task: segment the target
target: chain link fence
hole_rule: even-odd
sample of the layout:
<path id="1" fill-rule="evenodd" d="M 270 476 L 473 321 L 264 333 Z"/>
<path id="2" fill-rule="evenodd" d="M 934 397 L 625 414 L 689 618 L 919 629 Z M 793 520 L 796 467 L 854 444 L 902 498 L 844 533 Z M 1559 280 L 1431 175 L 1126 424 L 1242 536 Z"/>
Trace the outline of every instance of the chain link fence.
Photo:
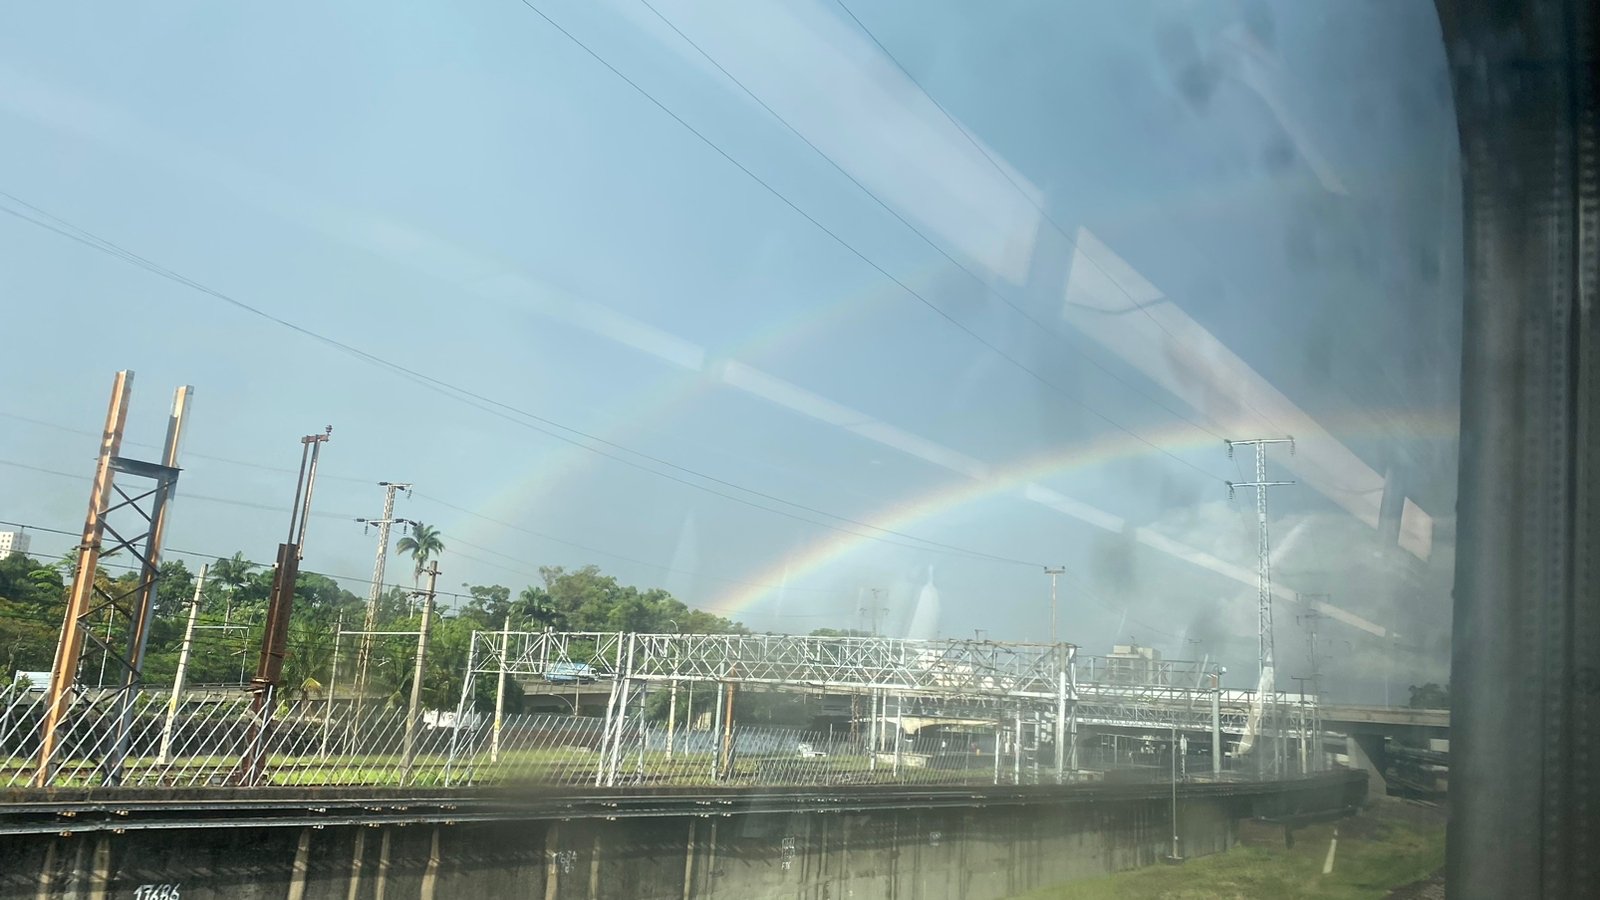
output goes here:
<path id="1" fill-rule="evenodd" d="M 524 784 L 571 786 L 759 786 L 1044 784 L 1091 778 L 1156 781 L 1212 777 L 1208 740 L 1190 739 L 1194 754 L 1176 749 L 1166 733 L 1111 738 L 1088 735 L 1059 762 L 1048 726 L 1016 729 L 1006 722 L 958 731 L 931 729 L 911 736 L 888 724 L 873 730 L 866 722 L 825 731 L 735 724 L 695 730 L 633 716 L 610 727 L 603 718 L 560 714 L 492 716 L 429 711 L 412 720 L 404 710 L 370 700 L 299 700 L 276 702 L 265 722 L 248 696 L 191 698 L 174 708 L 166 692 L 140 692 L 125 715 L 120 691 L 82 692 L 62 711 L 53 758 L 39 759 L 47 702 L 40 691 L 0 690 L 0 788 L 55 787 L 357 786 L 382 787 Z M 1222 773 L 1230 779 L 1253 777 L 1253 769 L 1227 758 Z"/>

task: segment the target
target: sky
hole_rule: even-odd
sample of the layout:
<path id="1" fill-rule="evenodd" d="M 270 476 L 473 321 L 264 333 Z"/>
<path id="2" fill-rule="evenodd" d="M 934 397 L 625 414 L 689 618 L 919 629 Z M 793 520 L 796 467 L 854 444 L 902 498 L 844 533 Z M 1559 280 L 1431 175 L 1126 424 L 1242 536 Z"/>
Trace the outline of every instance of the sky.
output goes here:
<path id="1" fill-rule="evenodd" d="M 1097 654 L 1131 641 L 1253 674 L 1257 661 L 1257 526 L 1253 490 L 1255 451 L 1223 440 L 1295 436 L 1268 452 L 1269 506 L 1280 678 L 1311 671 L 1303 626 L 1316 612 L 1330 692 L 1348 699 L 1404 701 L 1404 684 L 1448 679 L 1461 285 L 1460 167 L 1443 49 L 1431 3 L 1308 2 L 968 3 L 843 0 L 700 4 L 679 0 L 476 0 L 455 4 L 13 4 L 0 13 L 0 462 L 0 522 L 30 525 L 36 553 L 64 552 L 79 528 L 113 372 L 136 372 L 126 455 L 155 456 L 175 386 L 196 388 L 167 548 L 190 565 L 235 551 L 268 562 L 286 531 L 302 437 L 330 425 L 303 563 L 364 594 L 377 543 L 355 518 L 381 513 L 383 480 L 415 484 L 395 512 L 442 530 L 441 586 L 536 584 L 540 567 L 590 565 L 767 632 L 862 626 L 902 636 L 1049 640 L 1051 566 L 1059 566 L 1059 636 Z"/>

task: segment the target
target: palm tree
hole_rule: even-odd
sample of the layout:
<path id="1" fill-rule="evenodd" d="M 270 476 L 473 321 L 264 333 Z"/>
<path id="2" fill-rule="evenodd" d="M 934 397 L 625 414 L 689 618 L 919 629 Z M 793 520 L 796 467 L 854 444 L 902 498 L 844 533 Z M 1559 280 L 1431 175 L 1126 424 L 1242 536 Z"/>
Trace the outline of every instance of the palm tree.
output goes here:
<path id="1" fill-rule="evenodd" d="M 441 554 L 444 548 L 440 534 L 436 528 L 418 522 L 413 524 L 410 534 L 402 537 L 396 544 L 396 551 L 401 554 L 410 554 L 414 562 L 414 585 L 418 584 L 429 560 Z"/>
<path id="2" fill-rule="evenodd" d="M 562 625 L 563 618 L 554 605 L 550 596 L 544 589 L 536 586 L 531 586 L 523 589 L 508 611 L 508 618 L 541 627 Z"/>
<path id="3" fill-rule="evenodd" d="M 237 591 L 247 583 L 251 574 L 252 563 L 243 557 L 242 552 L 236 552 L 230 558 L 218 558 L 211 566 L 210 576 L 227 588 L 227 595 L 224 620 L 225 625 L 230 622 L 232 601 Z"/>

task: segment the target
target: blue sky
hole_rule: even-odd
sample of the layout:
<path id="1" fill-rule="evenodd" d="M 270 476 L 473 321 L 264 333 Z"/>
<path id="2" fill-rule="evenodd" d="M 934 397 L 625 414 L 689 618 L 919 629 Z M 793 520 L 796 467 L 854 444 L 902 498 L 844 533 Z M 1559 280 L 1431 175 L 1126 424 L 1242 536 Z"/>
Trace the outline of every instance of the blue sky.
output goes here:
<path id="1" fill-rule="evenodd" d="M 197 388 L 170 548 L 269 560 L 285 526 L 299 436 L 332 424 L 305 565 L 362 584 L 374 543 L 351 518 L 380 511 L 379 479 L 416 483 L 398 511 L 445 531 L 444 583 L 529 584 L 540 566 L 589 564 L 771 631 L 856 625 L 863 591 L 881 589 L 887 630 L 1037 640 L 1048 622 L 1046 564 L 1065 564 L 1063 636 L 1095 650 L 1132 637 L 1179 656 L 1206 650 L 1245 666 L 1254 655 L 1254 526 L 1222 482 L 1240 477 L 1218 437 L 1261 437 L 1291 415 L 1323 433 L 1284 475 L 1317 487 L 1273 494 L 1289 589 L 1333 592 L 1342 609 L 1381 630 L 1337 626 L 1351 677 L 1404 640 L 1412 677 L 1439 675 L 1449 606 L 1461 234 L 1454 129 L 1437 28 L 1429 3 L 972 4 L 813 0 L 727 5 L 533 0 L 570 38 L 519 1 L 450 4 L 17 5 L 0 14 L 0 192 L 0 206 L 42 219 L 27 203 L 243 303 L 501 405 L 437 391 L 11 215 L 0 217 L 0 280 L 6 327 L 0 378 L 0 520 L 74 531 L 81 522 L 95 438 L 114 369 L 137 371 L 130 439 L 155 442 L 174 385 Z M 1398 461 L 1434 535 L 1426 559 L 1378 544 L 1348 495 L 1341 504 L 1326 486 L 1386 473 Z M 1161 297 L 1102 328 L 1067 306 L 1073 282 L 1120 265 L 1119 297 L 1137 280 Z M 1209 335 L 1214 354 L 1185 360 L 1178 334 Z M 1279 643 L 1300 645 L 1286 605 Z M 38 534 L 35 548 L 64 549 L 68 539 Z"/>

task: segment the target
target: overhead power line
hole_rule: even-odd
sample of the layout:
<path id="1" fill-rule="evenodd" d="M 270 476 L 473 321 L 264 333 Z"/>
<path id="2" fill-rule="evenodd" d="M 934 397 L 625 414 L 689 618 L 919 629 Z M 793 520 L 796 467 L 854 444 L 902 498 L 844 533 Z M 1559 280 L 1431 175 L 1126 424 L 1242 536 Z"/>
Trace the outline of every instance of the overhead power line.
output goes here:
<path id="1" fill-rule="evenodd" d="M 519 0 L 522 4 L 724 159 L 843 248 L 944 320 L 1037 382 L 1094 416 L 1165 456 L 1215 481 L 1226 482 L 1223 478 L 1179 457 L 1082 402 L 1036 370 L 1016 358 L 937 305 L 834 231 L 768 182 L 577 37 L 528 0 Z M 1024 563 L 1038 568 L 1039 563 Z"/>
<path id="2" fill-rule="evenodd" d="M 1067 336 L 1051 327 L 991 285 L 988 280 L 961 261 L 867 186 L 780 114 L 648 0 L 640 0 L 649 10 L 709 63 L 846 179 L 940 255 L 971 278 L 976 286 L 988 296 L 1004 304 L 1048 337 L 1064 340 Z M 1122 378 L 1109 368 L 1090 356 L 1082 356 L 1082 360 L 1119 384 L 1171 415 L 1219 440 L 1224 436 L 1166 404 L 1139 387 Z M 981 151 L 993 166 L 1044 216 L 1044 211 L 959 124 L 950 120 Z M 1068 400 L 1106 421 L 1112 421 L 1076 398 L 1068 396 Z M 1168 453 L 1167 455 L 1211 477 L 1217 476 Z M 1132 430 L 1112 422 L 1118 428 L 1137 437 Z"/>
<path id="3" fill-rule="evenodd" d="M 849 535 L 922 552 L 938 549 L 974 558 L 1027 567 L 1037 567 L 1037 563 L 930 540 L 835 513 L 760 491 L 639 451 L 433 377 L 292 322 L 166 268 L 56 216 L 3 190 L 0 195 L 56 223 L 47 222 L 0 204 L 0 211 L 183 285 L 404 378 L 455 401 L 644 472 L 763 511 Z M 867 533 L 773 507 L 645 464 L 606 450 L 606 446 L 699 479 L 759 498 L 876 533 Z M 883 535 L 891 535 L 904 540 L 891 540 Z"/>
<path id="4" fill-rule="evenodd" d="M 1024 199 L 1037 210 L 1041 217 L 1075 250 L 1079 249 L 1078 241 L 1010 176 L 982 143 L 941 103 L 932 94 L 859 18 L 843 0 L 834 1 L 857 27 L 906 78 L 967 140 Z M 1149 311 L 1146 304 L 1139 301 L 1095 258 L 1086 254 L 1079 254 L 1103 275 L 1112 286 L 1128 300 L 1131 306 L 1140 312 L 1173 341 L 1178 341 L 1177 337 Z M 1245 404 L 1278 432 L 1284 432 L 1265 414 L 1245 397 Z M 1199 425 L 1214 436 L 1222 437 L 1209 429 Z"/>

